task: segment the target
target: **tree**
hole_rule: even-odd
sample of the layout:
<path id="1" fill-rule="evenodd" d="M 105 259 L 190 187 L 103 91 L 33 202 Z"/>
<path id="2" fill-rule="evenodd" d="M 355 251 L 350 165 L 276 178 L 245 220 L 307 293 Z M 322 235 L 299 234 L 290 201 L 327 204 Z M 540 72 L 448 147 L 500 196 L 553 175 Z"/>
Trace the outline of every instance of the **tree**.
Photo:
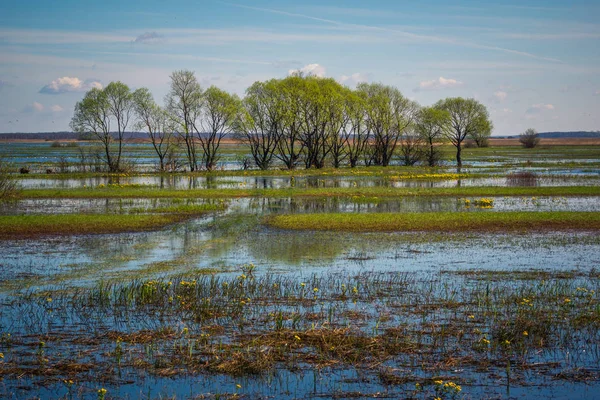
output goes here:
<path id="1" fill-rule="evenodd" d="M 456 159 L 458 168 L 462 168 L 462 162 L 461 153 L 462 143 L 467 136 L 476 135 L 482 131 L 486 131 L 491 134 L 493 127 L 491 120 L 490 122 L 489 114 L 485 106 L 474 99 L 466 99 L 458 97 L 456 98 L 449 98 L 439 101 L 435 104 L 435 108 L 446 111 L 450 114 L 450 123 L 444 131 L 444 135 L 457 149 Z"/>
<path id="2" fill-rule="evenodd" d="M 301 93 L 300 111 L 302 116 L 302 121 L 299 138 L 303 144 L 305 153 L 304 162 L 306 167 L 324 168 L 326 160 L 332 150 L 332 136 L 338 135 L 342 125 L 341 119 L 343 115 L 343 98 L 341 94 L 343 87 L 333 79 L 326 79 L 313 76 L 303 78 L 303 89 Z"/>
<path id="3" fill-rule="evenodd" d="M 361 93 L 351 91 L 346 95 L 345 102 L 345 113 L 347 117 L 347 122 L 343 129 L 343 133 L 347 139 L 348 157 L 351 169 L 356 167 L 359 159 L 364 152 L 369 138 L 365 109 L 365 100 Z"/>
<path id="4" fill-rule="evenodd" d="M 444 138 L 444 134 L 448 129 L 450 122 L 450 115 L 447 111 L 431 107 L 424 107 L 418 112 L 415 124 L 416 133 L 420 136 L 427 145 L 427 146 L 424 150 L 424 157 L 430 167 L 437 166 L 440 157 L 439 152 L 434 145 L 438 143 Z"/>
<path id="5" fill-rule="evenodd" d="M 177 131 L 184 144 L 189 167 L 191 172 L 198 170 L 198 163 L 196 145 L 194 138 L 194 126 L 198 117 L 200 116 L 202 103 L 202 90 L 193 72 L 188 70 L 181 70 L 171 73 L 171 86 L 165 100 L 167 110 L 172 120 L 177 128 Z"/>
<path id="6" fill-rule="evenodd" d="M 241 108 L 241 101 L 236 95 L 232 95 L 212 85 L 204 92 L 202 106 L 202 114 L 201 121 L 202 133 L 197 129 L 197 125 L 194 125 L 199 140 L 203 150 L 203 162 L 206 169 L 211 170 L 215 168 L 218 160 L 218 152 L 221 141 L 226 135 L 234 132 L 236 127 Z"/>
<path id="7" fill-rule="evenodd" d="M 482 124 L 475 132 L 470 134 L 469 136 L 473 141 L 479 149 L 480 148 L 489 147 L 489 139 L 492 130 L 491 121 L 487 120 L 487 121 L 482 122 Z"/>
<path id="8" fill-rule="evenodd" d="M 384 166 L 388 166 L 394 154 L 395 150 L 402 135 L 412 124 L 418 107 L 416 103 L 405 98 L 397 88 L 377 83 L 372 84 L 362 83 L 358 85 L 357 90 L 365 95 L 366 103 L 366 111 L 368 126 L 372 142 L 370 155 L 371 159 L 366 163 Z"/>
<path id="9" fill-rule="evenodd" d="M 124 135 L 130 119 L 133 104 L 132 95 L 128 86 L 120 82 L 111 82 L 103 89 L 94 88 L 87 92 L 82 100 L 76 103 L 74 115 L 71 121 L 71 128 L 81 134 L 90 134 L 101 142 L 103 146 L 103 159 L 110 172 L 121 172 L 121 160 L 124 141 Z M 116 132 L 111 132 L 111 127 L 116 127 Z M 116 143 L 116 151 L 112 145 Z"/>
<path id="10" fill-rule="evenodd" d="M 539 144 L 540 140 L 538 132 L 534 129 L 530 128 L 523 133 L 519 136 L 519 141 L 525 149 L 526 148 L 533 148 L 537 146 Z"/>
<path id="11" fill-rule="evenodd" d="M 272 162 L 278 143 L 281 139 L 283 134 L 283 128 L 284 112 L 283 103 L 280 96 L 276 80 L 272 80 L 265 82 L 256 82 L 247 89 L 245 97 L 243 101 L 243 109 L 238 120 L 238 129 L 241 133 L 242 140 L 249 145 L 252 156 L 257 167 L 263 170 L 268 169 Z"/>
<path id="12" fill-rule="evenodd" d="M 414 130 L 406 130 L 401 137 L 400 146 L 401 161 L 402 165 L 407 166 L 413 166 L 423 158 L 424 151 L 423 150 L 423 140 L 421 136 L 417 134 Z"/>
<path id="13" fill-rule="evenodd" d="M 169 158 L 172 156 L 175 147 L 174 136 L 174 127 L 166 111 L 156 104 L 149 90 L 145 88 L 140 88 L 133 92 L 133 99 L 134 109 L 137 118 L 136 129 L 142 130 L 146 130 L 152 145 L 159 159 L 159 170 L 162 172 L 166 171 Z"/>
<path id="14" fill-rule="evenodd" d="M 276 157 L 281 160 L 288 169 L 294 169 L 300 161 L 304 149 L 304 145 L 300 138 L 300 132 L 302 121 L 302 116 L 300 110 L 302 87 L 304 83 L 302 76 L 293 75 L 280 81 L 274 82 L 278 92 L 273 94 L 282 100 L 281 108 L 283 114 L 283 133 L 281 138 L 277 143 L 277 148 Z"/>

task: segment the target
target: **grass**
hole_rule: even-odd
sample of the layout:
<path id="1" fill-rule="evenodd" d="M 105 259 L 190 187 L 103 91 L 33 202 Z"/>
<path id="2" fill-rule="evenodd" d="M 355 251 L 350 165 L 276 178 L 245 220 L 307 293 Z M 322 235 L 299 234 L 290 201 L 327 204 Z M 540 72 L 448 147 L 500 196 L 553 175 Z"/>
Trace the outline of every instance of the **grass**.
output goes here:
<path id="1" fill-rule="evenodd" d="M 209 379 L 265 376 L 279 370 L 320 372 L 353 370 L 376 387 L 395 390 L 395 398 L 413 397 L 414 382 L 422 386 L 422 398 L 431 398 L 445 385 L 464 388 L 466 397 L 481 397 L 477 382 L 492 378 L 496 383 L 508 364 L 514 377 L 522 376 L 524 385 L 555 380 L 570 381 L 575 373 L 584 380 L 598 380 L 595 369 L 598 352 L 598 328 L 600 321 L 597 272 L 561 276 L 541 275 L 544 280 L 523 280 L 507 271 L 500 280 L 481 280 L 479 275 L 420 274 L 403 272 L 370 272 L 351 276 L 322 273 L 305 276 L 259 275 L 253 265 L 244 265 L 237 276 L 225 277 L 187 274 L 156 280 L 132 280 L 75 290 L 28 293 L 4 307 L 15 316 L 10 336 L 3 332 L 0 343 L 4 358 L 0 365 L 0 375 L 8 385 L 21 384 L 21 377 L 49 382 L 70 379 L 83 386 L 91 379 L 109 382 L 119 376 L 144 375 L 178 377 L 205 375 Z M 579 367 L 572 369 L 570 358 L 563 355 L 566 348 Z M 494 276 L 495 270 L 480 270 L 482 276 Z M 520 384 L 509 377 L 503 384 Z M 457 398 L 448 393 L 442 398 Z"/>
<path id="2" fill-rule="evenodd" d="M 201 214 L 197 212 L 193 214 L 187 213 L 153 214 L 67 214 L 0 216 L 0 239 L 17 239 L 53 235 L 96 234 L 102 234 L 128 232 L 134 232 L 154 230 L 186 219 L 193 215 Z"/>
<path id="3" fill-rule="evenodd" d="M 401 188 L 379 187 L 357 188 L 300 188 L 268 189 L 191 189 L 187 190 L 175 189 L 163 189 L 143 186 L 123 187 L 115 187 L 60 189 L 23 189 L 18 198 L 28 199 L 77 198 L 228 198 L 263 197 L 393 197 L 420 196 L 585 196 L 600 196 L 600 186 L 567 186 L 545 187 L 463 187 L 441 188 Z"/>
<path id="4" fill-rule="evenodd" d="M 284 229 L 364 232 L 375 231 L 484 231 L 489 232 L 522 231 L 579 230 L 600 230 L 600 213 L 593 212 L 436 212 L 434 213 L 367 213 L 363 214 L 347 213 L 290 214 L 273 216 L 266 219 L 267 224 L 273 227 Z"/>

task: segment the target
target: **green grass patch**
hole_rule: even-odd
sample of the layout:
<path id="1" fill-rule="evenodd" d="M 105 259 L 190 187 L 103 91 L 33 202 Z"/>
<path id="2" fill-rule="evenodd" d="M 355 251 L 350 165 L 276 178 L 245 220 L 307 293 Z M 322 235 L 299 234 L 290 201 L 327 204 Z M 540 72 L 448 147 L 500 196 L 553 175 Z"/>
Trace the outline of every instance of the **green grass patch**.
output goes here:
<path id="1" fill-rule="evenodd" d="M 253 197 L 390 197 L 417 196 L 452 196 L 456 197 L 471 196 L 600 196 L 600 187 L 596 186 L 522 187 L 487 187 L 419 188 L 401 188 L 379 187 L 357 188 L 304 188 L 262 189 L 244 189 L 240 188 L 226 189 L 164 189 L 148 187 L 116 187 L 61 189 L 26 189 L 21 191 L 20 198 L 112 198 L 230 198 Z"/>
<path id="2" fill-rule="evenodd" d="M 99 214 L 53 214 L 49 215 L 34 215 L 0 216 L 0 239 L 6 239 L 27 238 L 50 235 L 97 234 L 145 231 L 157 229 L 176 222 L 182 221 L 190 216 L 182 214 L 134 215 Z"/>
<path id="3" fill-rule="evenodd" d="M 367 213 L 363 214 L 347 213 L 295 214 L 280 215 L 267 218 L 266 223 L 270 226 L 283 229 L 304 230 L 348 231 L 353 232 L 388 231 L 441 231 L 445 232 L 466 231 L 482 231 L 491 232 L 520 231 L 587 230 L 600 230 L 600 213 L 596 212 L 438 212 L 434 213 Z"/>

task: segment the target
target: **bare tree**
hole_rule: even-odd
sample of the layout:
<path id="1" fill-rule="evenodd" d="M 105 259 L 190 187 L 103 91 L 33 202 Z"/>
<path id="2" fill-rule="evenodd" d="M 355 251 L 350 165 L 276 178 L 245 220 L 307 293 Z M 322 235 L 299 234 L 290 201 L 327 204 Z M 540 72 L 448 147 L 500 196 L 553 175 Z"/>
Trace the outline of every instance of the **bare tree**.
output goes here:
<path id="1" fill-rule="evenodd" d="M 533 128 L 529 128 L 523 133 L 519 136 L 519 141 L 524 148 L 534 148 L 539 144 L 540 140 L 538 132 L 534 129 Z"/>
<path id="2" fill-rule="evenodd" d="M 424 153 L 423 146 L 423 141 L 422 137 L 418 135 L 415 131 L 411 130 L 405 130 L 401 138 L 400 143 L 400 149 L 401 161 L 402 165 L 407 166 L 412 166 L 419 162 L 423 157 Z"/>
<path id="3" fill-rule="evenodd" d="M 467 136 L 474 135 L 481 131 L 486 131 L 491 133 L 493 126 L 489 118 L 489 114 L 485 106 L 474 99 L 466 99 L 458 97 L 456 98 L 448 98 L 437 102 L 435 106 L 436 108 L 447 111 L 450 115 L 450 124 L 444 133 L 447 138 L 457 149 L 456 159 L 458 168 L 462 168 L 462 160 L 461 155 L 462 143 Z"/>
<path id="4" fill-rule="evenodd" d="M 160 172 L 166 172 L 168 160 L 175 147 L 174 132 L 175 128 L 172 121 L 166 111 L 156 104 L 149 90 L 145 88 L 141 88 L 136 90 L 133 94 L 134 109 L 137 117 L 136 128 L 142 130 L 146 130 L 152 145 L 159 159 L 159 168 Z"/>
<path id="5" fill-rule="evenodd" d="M 165 99 L 166 107 L 170 117 L 176 125 L 178 134 L 181 138 L 184 145 L 190 171 L 195 172 L 198 168 L 198 162 L 194 132 L 194 126 L 201 112 L 202 98 L 202 90 L 193 72 L 188 70 L 181 70 L 171 73 L 171 88 Z"/>

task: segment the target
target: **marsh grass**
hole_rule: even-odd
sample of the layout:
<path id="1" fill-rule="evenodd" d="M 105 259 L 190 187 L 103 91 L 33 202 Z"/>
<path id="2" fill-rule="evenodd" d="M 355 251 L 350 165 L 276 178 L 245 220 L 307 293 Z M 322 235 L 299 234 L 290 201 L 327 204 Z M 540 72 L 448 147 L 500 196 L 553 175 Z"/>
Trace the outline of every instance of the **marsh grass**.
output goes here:
<path id="1" fill-rule="evenodd" d="M 538 271 L 538 279 L 531 279 L 536 271 L 527 271 L 527 280 L 518 272 L 483 271 L 460 274 L 448 272 L 432 275 L 400 272 L 359 274 L 351 276 L 323 273 L 304 276 L 263 275 L 247 264 L 235 276 L 180 275 L 157 280 L 134 280 L 114 283 L 102 282 L 91 288 L 28 293 L 4 308 L 14 317 L 10 339 L 0 341 L 0 350 L 5 357 L 0 366 L 0 375 L 9 383 L 18 377 L 49 382 L 70 378 L 84 383 L 91 374 L 107 381 L 116 380 L 118 370 L 141 377 L 147 374 L 166 377 L 194 375 L 200 373 L 217 376 L 268 376 L 278 370 L 356 370 L 379 381 L 382 386 L 403 388 L 406 383 L 418 383 L 426 393 L 432 394 L 441 387 L 438 381 L 459 383 L 465 388 L 480 378 L 497 376 L 510 363 L 512 384 L 539 379 L 571 380 L 575 376 L 588 381 L 599 379 L 594 369 L 600 361 L 600 306 L 598 292 L 600 282 L 596 271 L 574 271 L 568 274 Z M 402 370 L 411 370 L 411 375 L 398 374 Z M 39 342 L 44 342 L 42 357 Z"/>
<path id="2" fill-rule="evenodd" d="M 352 188 L 296 188 L 274 189 L 246 189 L 242 188 L 222 189 L 162 189 L 154 187 L 124 187 L 114 186 L 101 188 L 45 189 L 23 189 L 18 198 L 29 199 L 42 198 L 46 199 L 59 198 L 205 198 L 284 197 L 348 197 L 352 198 L 371 197 L 442 196 L 462 197 L 471 196 L 491 197 L 504 196 L 600 196 L 600 186 L 566 186 L 544 187 L 462 187 L 440 188 L 412 188 L 404 187 L 400 188 L 380 187 Z"/>
<path id="3" fill-rule="evenodd" d="M 346 231 L 350 232 L 403 231 L 441 231 L 450 232 L 473 231 L 498 232 L 513 231 L 521 232 L 540 231 L 581 230 L 595 231 L 600 230 L 600 213 L 592 212 L 566 212 L 553 211 L 549 212 L 509 212 L 487 213 L 452 212 L 404 213 L 333 213 L 289 214 L 270 216 L 265 219 L 266 224 L 275 228 L 295 230 Z"/>

